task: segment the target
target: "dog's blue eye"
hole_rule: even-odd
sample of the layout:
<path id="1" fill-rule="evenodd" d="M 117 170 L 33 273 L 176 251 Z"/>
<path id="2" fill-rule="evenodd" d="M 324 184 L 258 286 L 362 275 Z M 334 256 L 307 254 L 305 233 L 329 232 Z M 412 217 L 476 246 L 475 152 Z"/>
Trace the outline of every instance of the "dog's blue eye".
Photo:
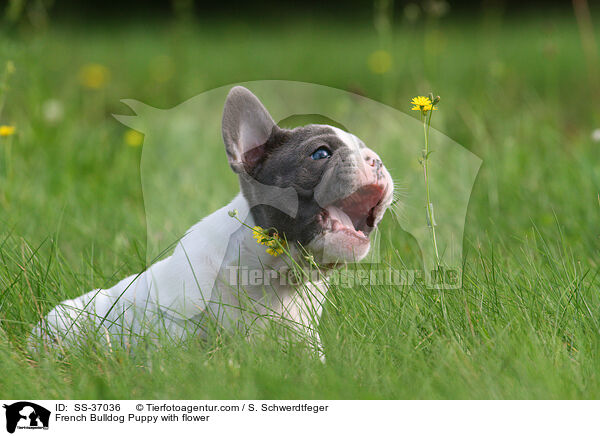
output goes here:
<path id="1" fill-rule="evenodd" d="M 314 160 L 318 160 L 331 157 L 331 152 L 325 147 L 321 147 L 315 151 L 310 157 Z"/>

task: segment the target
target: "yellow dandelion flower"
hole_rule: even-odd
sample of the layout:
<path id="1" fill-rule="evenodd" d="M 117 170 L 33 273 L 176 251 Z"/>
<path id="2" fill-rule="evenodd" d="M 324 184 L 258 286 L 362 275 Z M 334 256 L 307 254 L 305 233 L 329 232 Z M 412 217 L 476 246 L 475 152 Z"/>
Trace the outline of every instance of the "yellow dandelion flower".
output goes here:
<path id="1" fill-rule="evenodd" d="M 137 147 L 141 146 L 143 142 L 144 136 L 143 134 L 135 130 L 130 129 L 125 132 L 124 136 L 124 140 L 127 145 L 133 147 Z"/>
<path id="2" fill-rule="evenodd" d="M 427 97 L 421 96 L 416 96 L 418 97 L 414 97 L 411 101 L 411 104 L 419 106 L 423 106 L 430 105 L 432 104 L 431 100 Z"/>
<path id="3" fill-rule="evenodd" d="M 265 236 L 263 228 L 259 226 L 255 226 L 252 228 L 253 232 L 253 238 L 257 240 L 260 243 Z"/>
<path id="4" fill-rule="evenodd" d="M 79 71 L 79 80 L 82 86 L 92 89 L 99 89 L 103 87 L 108 81 L 110 77 L 110 71 L 104 66 L 100 64 L 95 63 L 91 63 L 83 66 Z"/>
<path id="5" fill-rule="evenodd" d="M 1 125 L 0 128 L 0 137 L 6 137 L 10 136 L 14 134 L 16 130 L 16 128 L 15 126 L 7 125 Z"/>
<path id="6" fill-rule="evenodd" d="M 410 109 L 420 111 L 424 113 L 431 110 L 437 110 L 437 109 L 433 104 L 431 100 L 427 97 L 421 96 L 416 96 L 418 97 L 414 97 L 411 101 L 411 105 L 415 105 Z"/>
<path id="7" fill-rule="evenodd" d="M 387 72 L 391 69 L 392 65 L 392 58 L 391 54 L 387 51 L 383 50 L 377 50 L 370 55 L 368 59 L 368 65 L 371 71 L 376 74 L 383 74 Z"/>
<path id="8" fill-rule="evenodd" d="M 255 226 L 252 228 L 253 232 L 253 237 L 257 242 L 259 244 L 268 247 L 265 252 L 273 256 L 277 256 L 284 252 L 283 248 L 285 245 L 285 240 L 284 242 L 276 232 L 273 236 L 268 235 L 265 229 L 259 226 Z"/>
<path id="9" fill-rule="evenodd" d="M 262 245 L 268 245 L 269 241 L 271 241 L 272 237 L 268 235 L 267 231 L 261 227 L 259 226 L 255 226 L 252 228 L 253 232 L 253 238 L 257 240 L 257 244 L 258 243 Z"/>
<path id="10" fill-rule="evenodd" d="M 276 257 L 284 252 L 284 248 L 286 245 L 286 243 L 276 232 L 271 239 L 266 244 L 269 248 L 265 251 L 269 254 Z"/>
<path id="11" fill-rule="evenodd" d="M 12 75 L 16 70 L 14 63 L 12 60 L 8 60 L 6 64 L 6 68 L 5 70 L 8 75 Z"/>
<path id="12" fill-rule="evenodd" d="M 283 248 L 281 247 L 278 247 L 274 248 L 268 248 L 266 251 L 266 253 L 275 257 L 283 253 Z"/>

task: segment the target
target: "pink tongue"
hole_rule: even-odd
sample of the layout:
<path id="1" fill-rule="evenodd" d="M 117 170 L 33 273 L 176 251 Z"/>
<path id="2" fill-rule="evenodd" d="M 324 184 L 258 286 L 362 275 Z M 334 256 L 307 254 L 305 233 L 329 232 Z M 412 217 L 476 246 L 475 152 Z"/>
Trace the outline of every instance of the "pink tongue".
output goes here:
<path id="1" fill-rule="evenodd" d="M 334 206 L 328 206 L 327 209 L 330 215 L 331 219 L 334 219 L 333 225 L 333 229 L 336 230 L 336 222 L 334 221 L 338 221 L 345 227 L 349 227 L 350 229 L 354 229 L 354 225 L 353 225 L 352 221 L 348 215 L 340 209 Z"/>

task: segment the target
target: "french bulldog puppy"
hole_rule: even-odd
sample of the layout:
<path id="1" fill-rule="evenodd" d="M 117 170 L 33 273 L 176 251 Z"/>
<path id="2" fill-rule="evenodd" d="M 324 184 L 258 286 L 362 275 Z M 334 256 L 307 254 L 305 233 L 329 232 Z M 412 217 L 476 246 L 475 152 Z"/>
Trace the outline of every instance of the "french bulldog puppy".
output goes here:
<path id="1" fill-rule="evenodd" d="M 309 334 L 318 346 L 317 324 L 327 288 L 321 277 L 302 276 L 304 280 L 291 280 L 290 272 L 300 265 L 320 265 L 323 270 L 363 259 L 371 249 L 369 235 L 381 220 L 393 197 L 393 182 L 381 159 L 354 135 L 328 125 L 309 125 L 289 130 L 278 127 L 259 99 L 244 87 L 232 88 L 225 102 L 222 124 L 222 134 L 230 167 L 239 177 L 241 192 L 226 206 L 198 222 L 181 238 L 171 256 L 158 262 L 142 273 L 125 278 L 110 289 L 99 289 L 58 305 L 33 329 L 33 336 L 53 344 L 66 345 L 77 343 L 90 332 L 96 332 L 111 343 L 134 344 L 142 337 L 166 335 L 178 340 L 192 334 L 204 334 L 207 325 L 211 323 L 225 329 L 259 330 L 270 318 L 288 323 L 294 330 Z M 270 251 L 256 239 L 258 225 L 270 235 L 276 232 L 286 252 Z"/>

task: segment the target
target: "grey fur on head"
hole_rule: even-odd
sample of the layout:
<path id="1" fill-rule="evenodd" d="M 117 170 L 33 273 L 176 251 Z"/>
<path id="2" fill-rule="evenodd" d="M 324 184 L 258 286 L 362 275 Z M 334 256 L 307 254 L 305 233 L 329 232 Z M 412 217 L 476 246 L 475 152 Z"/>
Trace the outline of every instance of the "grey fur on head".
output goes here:
<path id="1" fill-rule="evenodd" d="M 328 125 L 309 125 L 289 130 L 278 127 L 257 97 L 244 87 L 236 86 L 230 92 L 225 103 L 223 118 L 222 133 L 230 166 L 239 176 L 241 190 L 251 207 L 251 212 L 255 222 L 263 228 L 275 228 L 289 240 L 305 245 L 327 230 L 327 208 L 340 206 L 338 202 L 351 196 L 370 185 L 351 201 L 365 203 L 359 207 L 345 203 L 342 208 L 350 208 L 355 230 L 367 236 L 374 226 L 374 220 L 369 218 L 383 198 L 385 187 L 373 188 L 389 176 L 375 153 L 369 149 L 355 136 Z M 322 160 L 311 158 L 314 152 L 324 147 L 329 155 Z M 274 204 L 273 194 L 279 193 L 277 201 L 282 204 Z"/>

